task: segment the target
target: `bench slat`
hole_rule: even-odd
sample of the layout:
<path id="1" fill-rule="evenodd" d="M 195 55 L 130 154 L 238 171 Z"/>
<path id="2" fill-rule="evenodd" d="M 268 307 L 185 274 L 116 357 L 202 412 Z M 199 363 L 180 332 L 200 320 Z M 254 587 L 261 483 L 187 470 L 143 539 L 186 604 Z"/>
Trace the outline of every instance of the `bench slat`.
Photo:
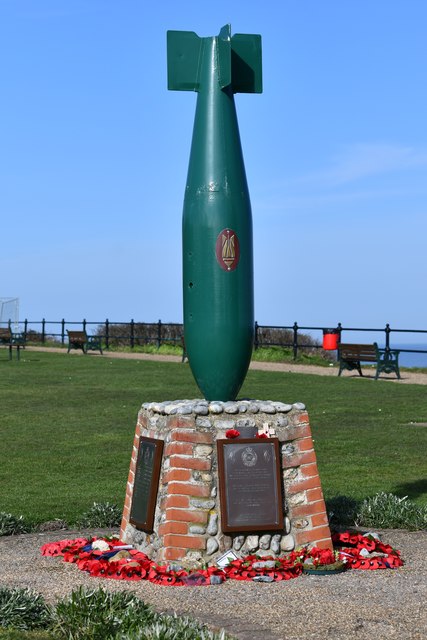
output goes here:
<path id="1" fill-rule="evenodd" d="M 377 361 L 377 354 L 375 346 L 372 344 L 347 344 L 343 343 L 338 346 L 341 358 L 346 359 L 350 359 L 362 361 L 375 362 Z"/>

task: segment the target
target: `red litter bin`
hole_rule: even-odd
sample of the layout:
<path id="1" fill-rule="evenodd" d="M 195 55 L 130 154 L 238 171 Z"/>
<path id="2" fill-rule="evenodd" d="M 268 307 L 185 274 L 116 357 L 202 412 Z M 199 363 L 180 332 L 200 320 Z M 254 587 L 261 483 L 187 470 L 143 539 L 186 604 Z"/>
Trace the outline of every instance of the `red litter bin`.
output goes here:
<path id="1" fill-rule="evenodd" d="M 323 329 L 323 350 L 337 350 L 339 342 L 340 335 L 340 331 L 337 329 Z"/>

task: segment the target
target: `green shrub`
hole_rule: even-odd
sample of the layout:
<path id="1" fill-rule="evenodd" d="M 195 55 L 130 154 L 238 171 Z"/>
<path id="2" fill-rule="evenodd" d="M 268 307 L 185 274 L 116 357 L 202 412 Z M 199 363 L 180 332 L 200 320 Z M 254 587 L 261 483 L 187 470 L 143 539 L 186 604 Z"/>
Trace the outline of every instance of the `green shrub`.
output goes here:
<path id="1" fill-rule="evenodd" d="M 119 633 L 124 634 L 137 631 L 142 627 L 153 621 L 156 615 L 151 607 L 139 599 L 134 595 L 127 592 L 112 593 L 100 588 L 91 591 L 81 587 L 73 591 L 68 598 L 58 603 L 56 607 L 56 618 L 54 630 L 58 637 L 70 640 L 104 640 L 119 637 Z"/>
<path id="2" fill-rule="evenodd" d="M 0 589 L 0 627 L 11 628 L 23 630 L 27 630 L 41 628 L 47 628 L 51 622 L 52 618 L 52 614 L 51 610 L 45 602 L 42 596 L 28 589 L 11 589 L 4 587 Z"/>
<path id="3" fill-rule="evenodd" d="M 218 633 L 210 631 L 202 624 L 195 621 L 190 618 L 159 614 L 159 619 L 138 632 L 119 636 L 120 640 L 225 640 L 230 637 L 223 631 Z"/>
<path id="4" fill-rule="evenodd" d="M 100 588 L 91 591 L 82 587 L 72 592 L 69 598 L 58 603 L 56 607 L 56 619 L 53 629 L 56 638 L 63 638 L 67 640 L 227 640 L 224 632 L 217 633 L 209 631 L 205 626 L 189 618 L 155 612 L 153 608 L 146 604 L 132 593 L 124 592 L 112 593 Z"/>
<path id="5" fill-rule="evenodd" d="M 22 516 L 16 516 L 12 514 L 4 512 L 0 512 L 0 536 L 14 535 L 23 533 L 27 533 L 33 530 L 34 526 Z"/>
<path id="6" fill-rule="evenodd" d="M 110 528 L 120 526 L 121 523 L 122 513 L 121 509 L 115 504 L 109 502 L 101 503 L 94 502 L 91 508 L 87 512 L 83 514 L 82 518 L 79 520 L 78 525 L 82 527 L 97 528 Z"/>
<path id="7" fill-rule="evenodd" d="M 152 345 L 157 349 L 158 339 L 162 345 L 166 343 L 174 345 L 181 344 L 181 338 L 183 334 L 183 328 L 182 324 L 174 323 L 157 323 L 133 323 L 133 329 L 129 323 L 110 323 L 108 327 L 108 341 L 110 347 L 118 347 L 120 348 L 130 346 L 131 340 L 131 331 L 133 330 L 133 342 L 134 346 L 148 346 Z M 106 328 L 104 324 L 100 324 L 96 331 L 96 335 L 101 336 L 105 342 L 106 334 Z"/>
<path id="8" fill-rule="evenodd" d="M 252 352 L 252 360 L 264 362 L 289 362 L 299 364 L 311 364 L 321 366 L 329 366 L 333 364 L 334 357 L 330 352 L 326 352 L 320 349 L 313 348 L 307 349 L 298 348 L 298 357 L 294 360 L 293 349 L 279 346 L 261 346 Z"/>
<path id="9" fill-rule="evenodd" d="M 419 506 L 407 499 L 407 496 L 402 498 L 390 493 L 381 492 L 372 497 L 365 499 L 360 506 L 355 518 L 357 526 L 384 528 L 399 528 L 411 530 L 418 530 L 427 529 L 427 506 Z"/>
<path id="10" fill-rule="evenodd" d="M 171 344 L 165 343 L 158 348 L 156 344 L 136 345 L 133 349 L 129 346 L 110 346 L 109 351 L 115 351 L 127 353 L 137 353 L 157 355 L 172 355 L 181 357 L 183 353 L 183 349 L 181 345 Z"/>

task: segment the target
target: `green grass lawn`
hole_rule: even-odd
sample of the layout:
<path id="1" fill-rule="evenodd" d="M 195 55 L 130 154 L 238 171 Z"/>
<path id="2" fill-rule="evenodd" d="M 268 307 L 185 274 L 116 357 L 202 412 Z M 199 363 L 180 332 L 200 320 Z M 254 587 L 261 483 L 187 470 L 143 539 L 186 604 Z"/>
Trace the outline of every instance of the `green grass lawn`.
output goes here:
<path id="1" fill-rule="evenodd" d="M 107 354 L 101 357 L 32 352 L 22 352 L 21 361 L 8 361 L 6 350 L 0 350 L 0 509 L 39 522 L 54 518 L 75 522 L 95 502 L 123 503 L 135 425 L 139 406 L 146 401 L 201 397 L 187 364 L 110 359 Z M 360 499 L 385 491 L 408 496 L 420 504 L 427 503 L 426 457 L 427 445 L 427 427 L 416 423 L 427 423 L 427 388 L 420 385 L 402 385 L 369 379 L 328 377 L 256 371 L 250 370 L 240 396 L 289 402 L 303 401 L 308 407 L 324 491 L 327 498 L 339 495 Z"/>

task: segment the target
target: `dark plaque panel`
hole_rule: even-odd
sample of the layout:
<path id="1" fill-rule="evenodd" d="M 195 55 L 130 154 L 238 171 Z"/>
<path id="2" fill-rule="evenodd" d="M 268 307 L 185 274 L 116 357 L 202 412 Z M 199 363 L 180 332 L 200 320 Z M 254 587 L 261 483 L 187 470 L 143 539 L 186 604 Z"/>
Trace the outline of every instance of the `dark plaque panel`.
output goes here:
<path id="1" fill-rule="evenodd" d="M 151 533 L 153 529 L 157 495 L 163 449 L 163 441 L 161 440 L 141 436 L 139 442 L 139 447 L 136 465 L 134 484 L 130 517 L 130 522 L 138 529 Z"/>
<path id="2" fill-rule="evenodd" d="M 279 443 L 276 437 L 266 439 L 251 439 L 217 440 L 218 456 L 219 484 L 220 489 L 222 530 L 226 532 L 269 530 L 283 530 L 283 506 L 279 450 Z"/>

